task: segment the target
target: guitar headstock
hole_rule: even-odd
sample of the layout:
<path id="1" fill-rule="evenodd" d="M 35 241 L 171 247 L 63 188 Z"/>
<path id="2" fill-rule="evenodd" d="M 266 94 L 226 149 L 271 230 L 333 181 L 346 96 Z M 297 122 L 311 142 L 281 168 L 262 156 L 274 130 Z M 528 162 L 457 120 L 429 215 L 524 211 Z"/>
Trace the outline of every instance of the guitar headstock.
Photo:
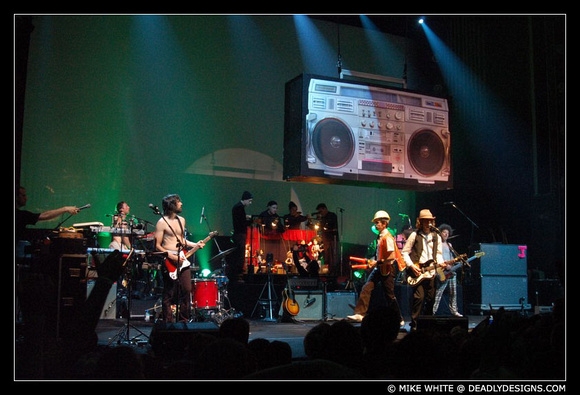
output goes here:
<path id="1" fill-rule="evenodd" d="M 218 231 L 213 231 L 209 233 L 209 237 L 212 238 L 216 237 L 219 234 Z"/>

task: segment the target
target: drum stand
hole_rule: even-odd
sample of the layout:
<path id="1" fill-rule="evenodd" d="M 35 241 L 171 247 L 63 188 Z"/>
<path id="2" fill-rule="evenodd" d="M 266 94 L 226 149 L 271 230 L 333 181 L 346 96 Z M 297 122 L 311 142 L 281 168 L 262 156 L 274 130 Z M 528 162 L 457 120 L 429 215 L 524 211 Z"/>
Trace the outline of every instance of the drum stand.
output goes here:
<path id="1" fill-rule="evenodd" d="M 208 261 L 211 263 L 221 259 L 222 265 L 221 269 L 219 269 L 212 273 L 212 278 L 217 274 L 222 274 L 225 279 L 222 286 L 220 286 L 218 278 L 222 276 L 216 276 L 216 284 L 218 289 L 217 300 L 217 307 L 216 311 L 209 314 L 209 318 L 220 326 L 226 319 L 231 318 L 240 317 L 243 313 L 237 313 L 231 304 L 228 298 L 227 283 L 228 285 L 229 280 L 225 274 L 226 268 L 226 262 L 225 257 L 234 251 L 235 247 L 225 251 L 221 251 L 216 243 L 220 252 Z M 227 301 L 229 309 L 226 309 L 224 301 Z"/>
<path id="2" fill-rule="evenodd" d="M 273 311 L 274 309 L 273 304 L 277 302 L 277 298 L 275 290 L 273 284 L 271 270 L 271 265 L 269 262 L 267 265 L 267 280 L 263 288 L 256 304 L 252 312 L 251 316 L 253 317 L 256 310 L 259 305 L 268 305 L 267 316 L 262 319 L 263 321 L 274 322 L 278 321 L 273 316 Z M 263 298 L 266 291 L 267 293 L 267 298 Z"/>

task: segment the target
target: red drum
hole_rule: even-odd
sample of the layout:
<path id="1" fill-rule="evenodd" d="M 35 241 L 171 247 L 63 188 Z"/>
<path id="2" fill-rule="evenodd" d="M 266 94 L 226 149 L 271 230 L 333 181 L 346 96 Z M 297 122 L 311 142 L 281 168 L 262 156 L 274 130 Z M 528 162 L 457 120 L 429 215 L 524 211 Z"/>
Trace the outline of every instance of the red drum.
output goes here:
<path id="1" fill-rule="evenodd" d="M 193 279 L 192 293 L 193 295 L 193 307 L 200 309 L 207 309 L 216 308 L 218 303 L 218 289 L 217 284 L 215 279 Z"/>

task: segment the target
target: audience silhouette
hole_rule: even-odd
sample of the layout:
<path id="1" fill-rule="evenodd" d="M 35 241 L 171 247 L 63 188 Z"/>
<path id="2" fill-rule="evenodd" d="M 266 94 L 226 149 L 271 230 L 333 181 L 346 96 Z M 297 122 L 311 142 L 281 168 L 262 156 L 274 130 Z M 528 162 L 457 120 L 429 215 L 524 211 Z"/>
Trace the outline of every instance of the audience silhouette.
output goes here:
<path id="1" fill-rule="evenodd" d="M 123 345 L 101 346 L 97 344 L 96 327 L 110 287 L 124 269 L 125 258 L 119 253 L 112 253 L 102 262 L 96 261 L 98 279 L 91 293 L 79 311 L 73 327 L 66 328 L 66 337 L 56 338 L 53 331 L 46 331 L 49 318 L 22 288 L 24 326 L 26 330 L 17 334 L 15 379 L 144 380 L 352 380 L 386 379 L 413 380 L 565 379 L 565 334 L 564 300 L 556 301 L 552 313 L 531 316 L 518 311 L 495 310 L 472 330 L 457 327 L 444 331 L 418 328 L 414 332 L 399 334 L 399 314 L 387 306 L 376 306 L 368 312 L 360 325 L 345 320 L 315 323 L 303 338 L 304 357 L 295 357 L 288 342 L 261 338 L 250 339 L 250 322 L 241 316 L 223 321 L 215 333 L 196 333 L 172 348 L 161 350 L 152 346 L 142 350 Z M 34 276 L 28 276 L 20 286 L 35 284 Z"/>

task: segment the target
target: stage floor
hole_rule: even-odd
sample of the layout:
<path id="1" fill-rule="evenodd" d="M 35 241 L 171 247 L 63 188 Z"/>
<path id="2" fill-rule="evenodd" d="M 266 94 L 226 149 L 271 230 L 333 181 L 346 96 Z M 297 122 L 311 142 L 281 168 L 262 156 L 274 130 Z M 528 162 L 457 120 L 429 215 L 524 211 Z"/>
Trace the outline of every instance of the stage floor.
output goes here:
<path id="1" fill-rule="evenodd" d="M 134 346 L 138 352 L 149 352 L 151 346 L 148 340 L 155 324 L 146 322 L 142 319 L 135 319 L 101 319 L 96 329 L 100 345 L 107 345 L 112 346 L 124 344 Z M 250 325 L 250 331 L 249 340 L 260 338 L 264 338 L 270 341 L 276 340 L 286 342 L 291 346 L 293 359 L 297 360 L 306 358 L 303 345 L 303 340 L 307 332 L 324 320 L 311 320 L 288 322 L 269 321 L 262 319 L 247 319 Z M 472 331 L 486 316 L 468 316 L 468 329 Z M 408 333 L 410 319 L 406 316 L 405 323 L 398 336 L 399 340 Z M 339 320 L 325 320 L 330 325 Z M 360 326 L 360 323 L 352 323 L 356 326 Z"/>

